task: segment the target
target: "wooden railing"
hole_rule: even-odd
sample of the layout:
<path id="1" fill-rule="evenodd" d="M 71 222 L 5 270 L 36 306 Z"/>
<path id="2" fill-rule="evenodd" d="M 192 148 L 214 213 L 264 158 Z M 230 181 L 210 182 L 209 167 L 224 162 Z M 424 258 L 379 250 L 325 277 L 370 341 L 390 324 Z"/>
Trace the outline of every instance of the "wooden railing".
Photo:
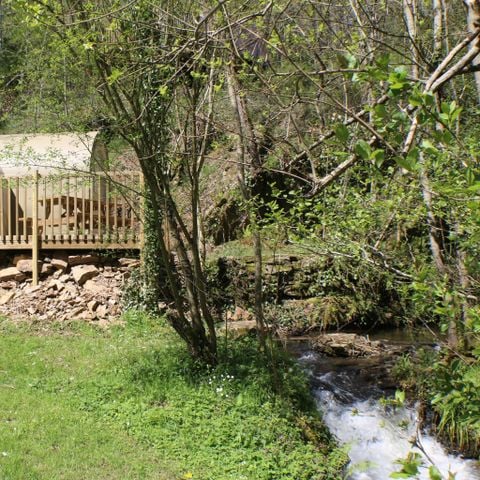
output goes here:
<path id="1" fill-rule="evenodd" d="M 120 173 L 63 174 L 43 175 L 35 171 L 33 175 L 0 178 L 0 249 L 76 249 L 81 248 L 94 249 L 113 248 L 118 249 L 141 248 L 142 235 L 141 208 L 142 175 L 138 172 Z"/>

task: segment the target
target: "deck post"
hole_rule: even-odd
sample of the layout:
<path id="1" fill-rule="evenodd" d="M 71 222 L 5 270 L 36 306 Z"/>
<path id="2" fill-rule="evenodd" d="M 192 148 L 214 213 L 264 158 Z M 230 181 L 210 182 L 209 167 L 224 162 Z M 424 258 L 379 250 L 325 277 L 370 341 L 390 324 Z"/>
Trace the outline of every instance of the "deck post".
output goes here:
<path id="1" fill-rule="evenodd" d="M 35 170 L 34 177 L 33 195 L 32 206 L 32 282 L 33 286 L 38 285 L 39 272 L 38 271 L 39 248 L 38 233 L 38 198 L 39 176 L 38 170 Z"/>

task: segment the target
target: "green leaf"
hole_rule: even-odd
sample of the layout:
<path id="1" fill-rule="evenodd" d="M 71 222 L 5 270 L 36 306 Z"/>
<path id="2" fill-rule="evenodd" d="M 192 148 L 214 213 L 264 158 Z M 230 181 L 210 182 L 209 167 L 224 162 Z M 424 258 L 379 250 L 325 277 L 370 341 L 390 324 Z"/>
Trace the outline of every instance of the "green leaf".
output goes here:
<path id="1" fill-rule="evenodd" d="M 429 469 L 429 475 L 431 480 L 442 480 L 442 476 L 438 469 L 434 466 L 431 466 Z"/>
<path id="2" fill-rule="evenodd" d="M 433 93 L 429 92 L 423 94 L 424 98 L 424 102 L 427 107 L 433 107 L 435 104 L 435 97 Z"/>
<path id="3" fill-rule="evenodd" d="M 377 105 L 374 109 L 375 113 L 380 119 L 384 119 L 388 114 L 386 107 L 383 105 Z"/>
<path id="4" fill-rule="evenodd" d="M 168 91 L 168 85 L 163 85 L 159 87 L 159 95 L 163 97 L 167 95 Z"/>
<path id="5" fill-rule="evenodd" d="M 386 71 L 390 62 L 390 54 L 388 53 L 385 54 L 383 54 L 378 57 L 375 58 L 375 61 L 376 65 Z"/>
<path id="6" fill-rule="evenodd" d="M 220 82 L 214 85 L 214 91 L 218 93 L 219 92 L 220 92 L 223 87 L 224 81 L 223 83 L 223 78 Z"/>
<path id="7" fill-rule="evenodd" d="M 116 68 L 115 67 L 112 71 L 112 72 L 108 78 L 108 83 L 111 85 L 117 81 L 123 74 L 124 73 L 120 70 Z"/>
<path id="8" fill-rule="evenodd" d="M 371 155 L 371 157 L 373 160 L 374 165 L 378 168 L 380 168 L 383 164 L 385 160 L 385 154 L 384 150 L 380 149 L 376 149 Z"/>
<path id="9" fill-rule="evenodd" d="M 366 160 L 370 159 L 371 152 L 371 148 L 369 144 L 365 141 L 363 140 L 359 140 L 355 146 L 354 150 L 356 155 L 357 155 L 363 159 Z"/>
<path id="10" fill-rule="evenodd" d="M 410 83 L 406 80 L 407 72 L 404 67 L 399 67 L 394 70 L 396 71 L 390 73 L 388 80 L 390 90 L 394 91 L 401 90 Z"/>
<path id="11" fill-rule="evenodd" d="M 474 170 L 470 167 L 465 169 L 465 175 L 468 185 L 471 186 L 475 184 L 477 180 L 477 177 Z"/>
<path id="12" fill-rule="evenodd" d="M 390 90 L 397 91 L 397 90 L 401 90 L 405 87 L 406 83 L 404 82 L 397 81 L 395 82 L 390 84 Z"/>
<path id="13" fill-rule="evenodd" d="M 348 129 L 345 125 L 341 124 L 335 128 L 335 134 L 338 139 L 343 143 L 347 143 L 348 140 L 350 135 Z"/>
<path id="14" fill-rule="evenodd" d="M 408 158 L 402 157 L 396 157 L 395 160 L 398 165 L 402 168 L 410 172 L 414 172 L 417 165 L 415 161 L 414 163 L 407 157 Z"/>
<path id="15" fill-rule="evenodd" d="M 449 130 L 446 129 L 442 131 L 436 132 L 440 142 L 447 144 L 452 144 L 454 141 L 455 140 L 452 134 Z"/>
<path id="16" fill-rule="evenodd" d="M 420 154 L 420 149 L 419 151 L 418 147 L 413 147 L 407 155 L 407 158 L 412 165 L 415 166 L 418 162 Z"/>
<path id="17" fill-rule="evenodd" d="M 196 80 L 202 81 L 206 80 L 207 76 L 206 74 L 198 71 L 191 71 L 190 74 L 191 77 Z"/>
<path id="18" fill-rule="evenodd" d="M 394 71 L 398 76 L 399 78 L 406 79 L 407 75 L 408 75 L 408 71 L 406 67 L 402 65 L 403 66 L 396 67 Z"/>
<path id="19" fill-rule="evenodd" d="M 477 182 L 467 188 L 467 191 L 469 192 L 478 193 L 476 192 L 480 191 L 480 182 Z"/>
<path id="20" fill-rule="evenodd" d="M 417 92 L 415 92 L 410 96 L 409 101 L 410 106 L 419 107 L 423 105 L 423 100 L 422 95 Z"/>
<path id="21" fill-rule="evenodd" d="M 395 399 L 399 404 L 403 405 L 405 401 L 405 392 L 400 390 L 396 390 L 395 395 Z"/>
<path id="22" fill-rule="evenodd" d="M 421 146 L 423 150 L 427 153 L 432 154 L 436 154 L 438 153 L 438 149 L 433 145 L 431 141 L 427 140 L 423 140 Z"/>

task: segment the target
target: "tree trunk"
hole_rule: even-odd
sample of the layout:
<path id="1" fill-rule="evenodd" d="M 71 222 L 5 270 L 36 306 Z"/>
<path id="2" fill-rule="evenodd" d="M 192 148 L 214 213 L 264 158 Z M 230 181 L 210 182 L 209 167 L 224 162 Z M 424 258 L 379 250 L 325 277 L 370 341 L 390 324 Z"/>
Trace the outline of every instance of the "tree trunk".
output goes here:
<path id="1" fill-rule="evenodd" d="M 427 219 L 428 231 L 431 255 L 438 273 L 443 279 L 446 275 L 449 284 L 455 283 L 455 279 L 452 279 L 446 264 L 446 259 L 443 227 L 442 223 L 435 214 L 430 181 L 426 165 L 422 153 L 420 158 L 421 170 L 419 176 L 423 199 L 427 214 Z M 420 58 L 417 42 L 417 20 L 416 16 L 417 6 L 416 0 L 404 0 L 404 11 L 405 19 L 411 43 L 411 50 L 413 59 L 412 70 L 412 75 L 417 78 L 419 74 Z M 442 12 L 440 0 L 434 0 L 433 6 L 434 10 L 434 55 L 437 56 L 441 52 L 442 42 Z M 457 329 L 457 318 L 454 318 L 449 321 L 448 332 L 448 343 L 450 347 L 456 349 L 459 343 Z M 403 153 L 407 153 L 413 142 L 408 143 L 407 139 L 407 148 Z"/>
<path id="2" fill-rule="evenodd" d="M 443 38 L 443 7 L 442 0 L 433 0 L 433 37 L 433 48 L 434 46 L 433 55 L 433 63 L 435 68 L 441 57 L 442 52 Z"/>
<path id="3" fill-rule="evenodd" d="M 463 0 L 467 8 L 467 24 L 469 32 L 473 32 L 480 28 L 480 0 Z M 476 88 L 478 100 L 480 104 L 480 72 L 475 72 L 474 77 Z M 480 65 L 480 56 L 477 55 L 472 61 L 472 65 L 475 66 Z M 478 39 L 470 45 L 470 49 L 480 45 L 480 39 L 476 38 Z"/>
<path id="4" fill-rule="evenodd" d="M 206 363 L 213 365 L 217 363 L 217 349 L 215 331 L 212 318 L 204 302 L 204 279 L 202 273 L 192 267 L 186 247 L 182 237 L 184 233 L 185 226 L 178 223 L 176 216 L 176 208 L 168 192 L 168 185 L 161 183 L 170 181 L 161 174 L 151 175 L 150 166 L 141 160 L 141 164 L 149 189 L 152 193 L 152 206 L 159 212 L 163 221 L 158 223 L 156 227 L 161 259 L 165 265 L 167 280 L 167 289 L 174 301 L 175 310 L 170 310 L 167 314 L 167 319 L 175 330 L 187 344 L 192 356 Z M 173 262 L 170 252 L 165 243 L 164 227 L 167 223 L 172 239 L 172 250 L 179 260 L 176 266 Z M 151 154 L 143 155 L 138 151 L 139 158 L 152 158 Z M 205 328 L 205 324 L 208 329 L 208 336 Z M 188 315 L 184 309 L 188 307 Z M 185 294 L 185 299 L 182 294 L 183 290 Z"/>
<path id="5" fill-rule="evenodd" d="M 455 279 L 451 276 L 446 264 L 445 257 L 445 250 L 443 238 L 443 228 L 441 223 L 438 219 L 434 212 L 432 193 L 429 179 L 422 157 L 422 170 L 420 173 L 420 180 L 422 188 L 422 194 L 427 213 L 427 219 L 430 245 L 430 249 L 437 272 L 442 277 L 447 276 L 447 280 L 450 285 L 455 284 Z M 458 318 L 452 318 L 449 322 L 447 340 L 449 347 L 453 349 L 457 349 L 459 345 L 459 338 L 457 326 Z"/>
<path id="6" fill-rule="evenodd" d="M 417 4 L 416 0 L 404 0 L 403 2 L 405 23 L 406 23 L 407 29 L 410 39 L 410 49 L 412 57 L 412 74 L 414 78 L 418 78 L 419 74 L 419 55 L 417 41 L 417 21 L 416 17 L 417 9 Z"/>
<path id="7" fill-rule="evenodd" d="M 244 98 L 240 95 L 240 86 L 233 66 L 230 66 L 227 71 L 227 79 L 229 96 L 235 115 L 237 122 L 237 144 L 239 172 L 238 177 L 242 194 L 247 204 L 251 203 L 252 198 L 251 189 L 247 186 L 245 178 L 245 165 L 249 163 L 254 185 L 260 170 L 260 159 L 258 146 L 253 128 L 248 113 Z M 263 273 L 262 250 L 261 235 L 259 229 L 257 217 L 258 213 L 252 205 L 247 205 L 253 233 L 255 266 L 254 311 L 259 339 L 263 349 L 266 345 L 266 331 L 263 308 Z M 249 154 L 249 162 L 246 161 L 246 154 L 247 150 Z"/>

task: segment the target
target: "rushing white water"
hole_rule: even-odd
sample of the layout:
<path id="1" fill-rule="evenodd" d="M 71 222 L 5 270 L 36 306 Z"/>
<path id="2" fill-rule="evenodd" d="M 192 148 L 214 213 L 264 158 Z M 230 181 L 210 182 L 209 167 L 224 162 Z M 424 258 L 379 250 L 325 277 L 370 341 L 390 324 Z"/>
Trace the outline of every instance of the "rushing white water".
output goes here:
<path id="1" fill-rule="evenodd" d="M 429 480 L 428 468 L 434 463 L 446 480 L 450 472 L 455 474 L 455 480 L 480 480 L 480 466 L 479 462 L 448 454 L 441 444 L 432 436 L 425 432 L 418 431 L 417 414 L 415 407 L 385 407 L 379 399 L 383 392 L 359 377 L 359 371 L 365 372 L 369 368 L 350 364 L 345 366 L 319 357 L 315 353 L 308 352 L 299 359 L 306 367 L 312 376 L 317 402 L 327 426 L 340 442 L 348 446 L 349 450 L 350 464 L 347 475 L 347 480 L 388 480 L 391 473 L 402 469 L 397 460 L 406 458 L 409 452 L 419 452 L 424 460 L 420 475 L 416 479 Z M 415 447 L 412 443 L 415 438 L 421 448 Z"/>

